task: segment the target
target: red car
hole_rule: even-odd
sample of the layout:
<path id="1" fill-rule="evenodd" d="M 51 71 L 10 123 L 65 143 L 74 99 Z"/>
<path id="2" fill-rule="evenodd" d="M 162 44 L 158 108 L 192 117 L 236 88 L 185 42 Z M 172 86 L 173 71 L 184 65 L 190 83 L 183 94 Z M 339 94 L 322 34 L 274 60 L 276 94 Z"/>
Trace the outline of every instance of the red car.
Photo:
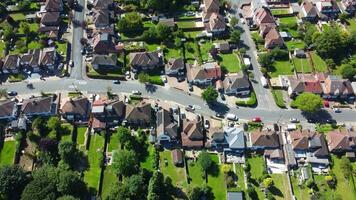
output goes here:
<path id="1" fill-rule="evenodd" d="M 260 117 L 256 117 L 252 119 L 252 122 L 261 122 L 262 121 Z"/>

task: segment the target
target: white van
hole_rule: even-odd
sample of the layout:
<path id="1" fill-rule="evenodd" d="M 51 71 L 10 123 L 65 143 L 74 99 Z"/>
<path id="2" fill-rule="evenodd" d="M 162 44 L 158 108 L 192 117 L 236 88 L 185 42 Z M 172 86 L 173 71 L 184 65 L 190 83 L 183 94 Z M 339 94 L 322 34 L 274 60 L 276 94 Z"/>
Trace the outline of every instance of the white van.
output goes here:
<path id="1" fill-rule="evenodd" d="M 248 67 L 249 69 L 251 67 L 251 63 L 249 58 L 244 57 L 243 59 L 244 65 Z"/>
<path id="2" fill-rule="evenodd" d="M 238 119 L 236 115 L 231 113 L 228 113 L 226 116 L 227 119 L 230 120 L 237 121 Z"/>
<path id="3" fill-rule="evenodd" d="M 263 76 L 261 78 L 261 83 L 263 87 L 268 87 L 267 79 Z"/>

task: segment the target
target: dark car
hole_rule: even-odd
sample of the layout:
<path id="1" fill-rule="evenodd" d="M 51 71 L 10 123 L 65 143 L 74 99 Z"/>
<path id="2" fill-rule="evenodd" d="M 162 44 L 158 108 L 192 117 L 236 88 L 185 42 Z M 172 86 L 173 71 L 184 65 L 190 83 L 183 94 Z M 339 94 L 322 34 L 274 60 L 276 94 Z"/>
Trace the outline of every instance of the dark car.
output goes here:
<path id="1" fill-rule="evenodd" d="M 328 119 L 325 121 L 329 124 L 336 124 L 337 123 L 336 120 L 332 119 Z"/>
<path id="2" fill-rule="evenodd" d="M 15 91 L 11 91 L 6 94 L 9 96 L 16 96 L 18 93 Z"/>
<path id="3" fill-rule="evenodd" d="M 113 84 L 120 84 L 120 80 L 113 80 Z"/>

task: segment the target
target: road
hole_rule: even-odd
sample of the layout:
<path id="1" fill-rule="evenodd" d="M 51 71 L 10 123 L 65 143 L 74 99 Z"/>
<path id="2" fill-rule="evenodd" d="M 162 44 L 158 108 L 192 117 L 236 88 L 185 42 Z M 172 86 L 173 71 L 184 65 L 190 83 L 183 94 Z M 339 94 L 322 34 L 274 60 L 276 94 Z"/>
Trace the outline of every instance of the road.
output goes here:
<path id="1" fill-rule="evenodd" d="M 83 80 L 85 69 L 83 62 L 84 62 L 83 57 L 81 54 L 82 45 L 81 45 L 80 41 L 83 36 L 84 31 L 82 27 L 80 26 L 74 26 L 74 23 L 72 23 L 73 32 L 72 41 L 72 59 L 74 63 L 74 67 L 72 69 L 71 67 L 70 77 L 77 80 Z M 85 4 L 85 0 L 78 0 L 79 5 L 83 8 L 75 12 L 73 21 L 75 20 L 79 22 L 83 22 L 84 20 L 84 12 L 86 8 Z"/>

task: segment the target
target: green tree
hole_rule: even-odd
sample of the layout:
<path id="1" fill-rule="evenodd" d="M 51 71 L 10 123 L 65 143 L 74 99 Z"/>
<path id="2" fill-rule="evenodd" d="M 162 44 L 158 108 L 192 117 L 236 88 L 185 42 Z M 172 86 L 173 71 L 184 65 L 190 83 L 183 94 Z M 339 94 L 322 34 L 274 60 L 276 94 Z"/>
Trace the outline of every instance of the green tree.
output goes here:
<path id="1" fill-rule="evenodd" d="M 138 79 L 140 83 L 147 83 L 149 80 L 149 75 L 147 73 L 141 72 L 140 74 L 139 72 Z"/>
<path id="2" fill-rule="evenodd" d="M 272 178 L 268 177 L 269 178 L 265 178 L 263 181 L 263 183 L 264 187 L 268 189 L 268 188 L 272 187 L 274 183 Z"/>
<path id="3" fill-rule="evenodd" d="M 56 200 L 81 200 L 78 198 L 76 198 L 70 195 L 66 195 L 61 197 L 60 197 Z"/>
<path id="4" fill-rule="evenodd" d="M 204 100 L 208 103 L 210 103 L 215 102 L 218 97 L 218 93 L 215 89 L 214 87 L 210 86 L 208 86 L 202 93 L 201 95 Z"/>
<path id="5" fill-rule="evenodd" d="M 318 111 L 322 108 L 323 104 L 323 102 L 322 98 L 318 95 L 311 93 L 301 93 L 291 104 L 291 106 L 296 107 L 304 112 L 309 113 L 314 113 Z"/>
<path id="6" fill-rule="evenodd" d="M 15 33 L 13 27 L 9 26 L 10 25 L 5 25 L 3 28 L 2 26 L 3 30 L 3 40 L 6 41 L 11 41 L 11 39 L 15 38 Z"/>
<path id="7" fill-rule="evenodd" d="M 233 43 L 238 44 L 240 40 L 241 36 L 241 31 L 237 30 L 233 30 L 232 32 L 231 30 L 230 37 L 230 41 Z"/>
<path id="8" fill-rule="evenodd" d="M 320 36 L 316 38 L 315 43 L 315 48 L 320 56 L 324 58 L 337 58 L 345 52 L 345 38 L 343 38 L 339 29 L 335 27 L 331 28 L 330 28 L 323 31 Z"/>
<path id="9" fill-rule="evenodd" d="M 59 131 L 59 130 L 61 127 L 62 122 L 61 121 L 59 117 L 55 116 L 54 116 L 50 118 L 49 119 L 47 123 L 47 127 L 52 130 Z"/>
<path id="10" fill-rule="evenodd" d="M 341 23 L 346 23 L 348 18 L 349 18 L 349 15 L 348 14 L 343 12 L 344 13 L 339 14 L 339 16 L 338 16 L 340 20 Z"/>
<path id="11" fill-rule="evenodd" d="M 77 151 L 76 146 L 73 142 L 69 141 L 63 141 L 62 143 L 61 141 L 58 147 L 59 154 L 62 160 L 67 164 L 72 167 L 75 165 L 78 157 L 78 149 Z"/>
<path id="12" fill-rule="evenodd" d="M 148 193 L 147 200 L 157 200 L 164 199 L 164 187 L 161 186 L 164 186 L 164 177 L 162 173 L 158 171 L 155 171 L 149 182 L 148 189 Z"/>
<path id="13" fill-rule="evenodd" d="M 167 26 L 163 24 L 159 23 L 156 27 L 156 29 L 157 39 L 161 41 L 165 42 L 169 41 L 172 37 L 172 32 L 171 28 L 170 28 Z"/>
<path id="14" fill-rule="evenodd" d="M 0 168 L 0 199 L 19 199 L 22 192 L 28 182 L 30 182 L 31 177 L 28 175 L 26 173 L 23 169 L 18 166 L 5 166 Z"/>
<path id="15" fill-rule="evenodd" d="M 314 24 L 308 23 L 307 24 L 306 22 L 305 27 L 304 41 L 308 46 L 311 45 L 313 42 L 313 37 L 314 33 L 316 33 L 318 31 Z"/>
<path id="16" fill-rule="evenodd" d="M 273 64 L 273 59 L 270 53 L 266 53 L 264 54 L 260 54 L 258 58 L 258 60 L 262 67 L 263 67 L 267 68 L 272 66 Z"/>
<path id="17" fill-rule="evenodd" d="M 85 198 L 87 194 L 87 188 L 85 183 L 84 182 L 77 173 L 73 171 L 68 170 L 66 171 L 60 171 L 59 174 L 58 182 L 57 187 L 58 192 L 63 195 L 72 195 L 70 196 L 76 197 L 80 199 L 85 199 Z"/>
<path id="18" fill-rule="evenodd" d="M 230 23 L 230 27 L 234 28 L 238 23 L 238 19 L 234 16 L 232 17 L 231 18 Z"/>
<path id="19" fill-rule="evenodd" d="M 137 175 L 133 175 L 126 180 L 125 183 L 124 183 L 127 188 L 128 193 L 130 197 L 130 199 L 144 199 L 146 196 L 147 192 L 147 188 L 142 175 L 140 174 L 135 174 Z"/>
<path id="20" fill-rule="evenodd" d="M 46 136 L 48 134 L 47 129 L 46 123 L 44 119 L 42 117 L 38 117 L 34 119 L 32 123 L 32 129 L 34 133 L 38 133 L 41 136 Z"/>
<path id="21" fill-rule="evenodd" d="M 125 16 L 121 19 L 119 20 L 117 25 L 120 32 L 127 33 L 135 33 L 139 32 L 143 30 L 143 22 L 141 16 L 136 12 L 132 12 L 125 14 Z"/>
<path id="22" fill-rule="evenodd" d="M 132 151 L 128 151 L 130 150 L 122 149 L 124 150 L 120 150 L 114 151 L 113 156 L 113 167 L 117 173 L 117 174 L 121 175 L 125 177 L 128 177 L 132 175 L 137 172 L 138 164 L 135 153 Z"/>
<path id="23" fill-rule="evenodd" d="M 346 64 L 342 64 L 340 68 L 341 73 L 343 77 L 343 78 L 347 78 L 348 79 L 353 80 L 353 79 L 356 74 L 356 68 L 350 64 L 348 63 Z"/>
<path id="24" fill-rule="evenodd" d="M 122 148 L 124 148 L 131 145 L 133 138 L 132 134 L 131 136 L 131 132 L 128 128 L 121 126 L 120 126 L 117 131 L 118 142 L 119 142 Z"/>
<path id="25" fill-rule="evenodd" d="M 215 199 L 211 189 L 209 186 L 204 185 L 201 187 L 196 186 L 188 188 L 188 190 L 187 195 L 189 200 L 198 200 L 205 199 L 210 200 Z"/>
<path id="26" fill-rule="evenodd" d="M 205 172 L 211 167 L 213 163 L 211 157 L 209 153 L 205 151 L 202 151 L 198 156 L 198 162 L 203 171 Z"/>

